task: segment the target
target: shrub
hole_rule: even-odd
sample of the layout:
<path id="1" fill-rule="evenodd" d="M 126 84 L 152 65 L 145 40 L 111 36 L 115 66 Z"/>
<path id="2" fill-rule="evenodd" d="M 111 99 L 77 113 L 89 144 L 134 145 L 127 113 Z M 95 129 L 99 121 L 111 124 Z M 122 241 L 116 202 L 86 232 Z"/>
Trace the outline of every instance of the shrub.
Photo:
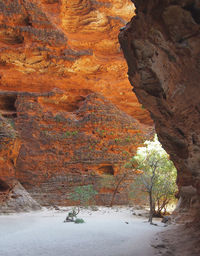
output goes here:
<path id="1" fill-rule="evenodd" d="M 75 187 L 73 192 L 70 195 L 70 199 L 74 200 L 72 201 L 77 201 L 80 206 L 87 206 L 91 200 L 92 201 L 93 201 L 95 196 L 97 193 L 98 192 L 94 190 L 93 185 L 87 185 L 85 186 L 79 186 Z"/>
<path id="2" fill-rule="evenodd" d="M 82 218 L 78 218 L 73 222 L 76 224 L 80 224 L 85 223 L 85 222 Z"/>

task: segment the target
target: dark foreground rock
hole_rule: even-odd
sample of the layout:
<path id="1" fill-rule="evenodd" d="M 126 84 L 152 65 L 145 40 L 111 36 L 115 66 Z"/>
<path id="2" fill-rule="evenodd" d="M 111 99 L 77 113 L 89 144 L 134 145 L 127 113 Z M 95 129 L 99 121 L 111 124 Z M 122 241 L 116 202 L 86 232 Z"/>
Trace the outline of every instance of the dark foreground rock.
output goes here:
<path id="1" fill-rule="evenodd" d="M 190 219 L 195 222 L 200 222 L 200 144 L 200 88 L 199 84 L 200 78 L 200 24 L 199 19 L 200 15 L 200 5 L 199 1 L 193 0 L 178 0 L 174 1 L 168 0 L 135 0 L 137 14 L 126 26 L 120 33 L 119 38 L 121 46 L 128 64 L 128 73 L 130 82 L 133 86 L 133 90 L 144 107 L 148 109 L 155 124 L 156 131 L 160 141 L 167 152 L 168 152 L 178 171 L 178 176 L 177 180 L 180 191 L 179 196 L 181 199 L 177 212 L 182 215 L 184 220 Z"/>

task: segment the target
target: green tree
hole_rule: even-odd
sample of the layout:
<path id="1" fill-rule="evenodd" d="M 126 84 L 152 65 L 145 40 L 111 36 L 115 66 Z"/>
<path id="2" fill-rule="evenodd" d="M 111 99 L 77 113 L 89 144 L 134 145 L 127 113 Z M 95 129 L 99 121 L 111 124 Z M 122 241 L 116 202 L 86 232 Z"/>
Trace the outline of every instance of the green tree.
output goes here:
<path id="1" fill-rule="evenodd" d="M 78 219 L 77 216 L 79 214 L 80 210 L 80 206 L 84 206 L 84 207 L 88 206 L 90 202 L 94 202 L 94 198 L 97 193 L 98 192 L 94 190 L 93 185 L 86 185 L 84 186 L 78 186 L 74 188 L 72 193 L 70 194 L 69 198 L 74 201 L 77 202 L 77 206 L 72 208 L 72 209 L 68 214 L 64 222 L 71 222 L 80 223 L 84 223 L 84 220 L 82 219 Z"/>
<path id="2" fill-rule="evenodd" d="M 152 220 L 154 215 L 160 216 L 162 215 L 162 211 L 166 212 L 166 207 L 171 201 L 175 199 L 174 195 L 177 189 L 176 182 L 176 170 L 173 164 L 165 150 L 163 149 L 156 136 L 153 141 L 146 141 L 144 144 L 147 146 L 138 148 L 136 156 L 132 158 L 131 162 L 134 163 L 135 167 L 140 173 L 136 178 L 132 186 L 132 195 L 143 196 L 144 194 L 148 195 L 150 212 L 149 213 L 149 221 L 152 225 Z M 135 193 L 137 189 L 138 193 Z"/>
<path id="3" fill-rule="evenodd" d="M 92 201 L 94 201 L 94 198 L 97 193 L 98 192 L 94 190 L 93 185 L 86 185 L 84 186 L 79 186 L 75 187 L 73 191 L 70 195 L 70 199 L 77 202 L 78 203 L 78 207 L 83 206 L 88 206 L 88 204 Z"/>

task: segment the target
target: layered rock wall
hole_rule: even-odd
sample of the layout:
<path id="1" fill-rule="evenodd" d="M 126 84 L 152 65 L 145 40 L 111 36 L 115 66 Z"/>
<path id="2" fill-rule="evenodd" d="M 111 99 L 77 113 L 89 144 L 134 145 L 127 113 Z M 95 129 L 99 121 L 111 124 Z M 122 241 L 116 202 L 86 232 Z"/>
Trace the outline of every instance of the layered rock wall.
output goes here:
<path id="1" fill-rule="evenodd" d="M 194 0 L 158 1 L 160 0 L 147 1 L 138 0 L 134 1 L 137 15 L 126 25 L 125 29 L 121 31 L 119 38 L 121 46 L 128 64 L 128 73 L 130 82 L 133 86 L 133 90 L 144 107 L 148 109 L 155 124 L 156 131 L 161 142 L 175 164 L 178 171 L 178 176 L 177 180 L 180 190 L 179 196 L 181 197 L 180 208 L 180 213 L 188 217 L 199 219 L 200 193 L 200 116 L 200 89 L 199 85 L 200 77 L 200 15 L 200 2 Z"/>
<path id="2" fill-rule="evenodd" d="M 0 85 L 2 90 L 37 92 L 47 92 L 55 88 L 59 88 L 67 92 L 72 96 L 79 96 L 79 89 L 92 92 L 97 92 L 108 98 L 122 110 L 147 124 L 152 124 L 147 111 L 142 109 L 135 96 L 131 92 L 131 88 L 126 78 L 126 70 L 122 53 L 117 38 L 119 28 L 124 26 L 134 13 L 134 7 L 129 0 L 124 1 L 120 0 L 111 1 L 73 0 L 69 1 L 63 0 L 56 1 L 32 0 L 0 0 L 0 46 L 1 50 L 0 59 Z"/>
<path id="3" fill-rule="evenodd" d="M 71 192 L 73 185 L 95 183 L 98 178 L 99 172 L 106 171 L 117 172 L 129 155 L 134 154 L 136 147 L 141 143 L 133 138 L 140 130 L 142 135 L 145 128 L 140 126 L 131 116 L 145 124 L 152 124 L 149 114 L 138 102 L 127 80 L 125 62 L 117 38 L 119 28 L 124 26 L 132 16 L 135 9 L 130 1 L 114 0 L 101 0 L 97 1 L 89 0 L 0 0 L 0 113 L 4 119 L 1 123 L 11 123 L 18 136 L 9 140 L 2 148 L 0 152 L 0 175 L 2 190 L 10 191 L 13 187 L 17 178 L 28 191 L 42 204 L 69 204 L 66 194 Z M 119 196 L 117 202 L 125 202 L 123 198 Z M 98 202 L 107 201 L 99 197 Z M 132 139 L 136 145 L 131 145 Z M 109 193 L 103 196 L 109 198 Z"/>
<path id="4" fill-rule="evenodd" d="M 135 153 L 138 146 L 142 143 L 149 131 L 135 119 L 120 110 L 105 98 L 100 95 L 95 93 L 70 99 L 68 95 L 58 90 L 55 90 L 49 93 L 29 93 L 5 92 L 2 94 L 6 99 L 15 98 L 14 106 L 16 111 L 14 116 L 7 110 L 4 114 L 4 119 L 12 123 L 20 141 L 20 146 L 17 152 L 17 158 L 12 167 L 12 172 L 0 170 L 0 174 L 2 181 L 6 182 L 10 179 L 19 181 L 31 195 L 35 199 L 42 205 L 68 205 L 73 203 L 70 199 L 70 195 L 73 191 L 74 187 L 79 186 L 92 184 L 99 193 L 96 199 L 97 204 L 109 204 L 114 188 L 107 191 L 101 184 L 102 177 L 113 177 L 125 171 L 124 165 Z M 116 204 L 124 204 L 128 203 L 127 188 L 126 185 L 123 190 L 116 198 Z M 9 109 L 5 103 L 2 107 Z M 4 151 L 8 153 L 8 149 L 4 147 Z M 9 149 L 13 153 L 13 147 Z M 4 168 L 8 167 L 4 164 Z"/>

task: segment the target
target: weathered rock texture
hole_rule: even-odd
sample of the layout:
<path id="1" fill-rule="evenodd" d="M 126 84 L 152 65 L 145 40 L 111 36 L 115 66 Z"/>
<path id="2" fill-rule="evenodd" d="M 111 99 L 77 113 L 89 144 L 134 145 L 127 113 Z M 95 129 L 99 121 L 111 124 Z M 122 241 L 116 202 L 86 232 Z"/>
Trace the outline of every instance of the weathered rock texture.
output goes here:
<path id="1" fill-rule="evenodd" d="M 166 0 L 138 0 L 134 1 L 137 10 L 137 14 L 119 35 L 121 46 L 128 64 L 128 75 L 134 91 L 140 101 L 150 112 L 155 124 L 156 129 L 159 139 L 175 164 L 178 171 L 178 182 L 181 200 L 180 205 L 180 212 L 187 216 L 200 220 L 200 128 L 200 88 L 199 84 L 200 78 L 200 4 L 199 0 L 178 0 L 174 1 Z"/>
<path id="2" fill-rule="evenodd" d="M 124 165 L 134 154 L 137 148 L 143 141 L 148 130 L 136 120 L 119 109 L 101 95 L 95 93 L 88 95 L 82 95 L 71 101 L 69 95 L 55 89 L 52 93 L 28 93 L 6 92 L 0 93 L 1 97 L 6 99 L 15 98 L 15 102 L 13 102 L 15 109 L 15 113 L 13 117 L 8 109 L 4 114 L 4 119 L 13 124 L 12 132 L 17 134 L 17 138 L 21 143 L 17 153 L 17 158 L 12 170 L 8 170 L 0 169 L 0 177 L 2 177 L 2 184 L 17 179 L 31 195 L 35 199 L 43 205 L 68 205 L 72 203 L 69 196 L 75 186 L 87 185 L 92 184 L 99 193 L 96 199 L 97 204 L 107 204 L 111 201 L 112 189 L 108 191 L 101 186 L 100 178 L 103 174 L 113 176 L 115 176 L 124 170 Z M 126 192 L 126 186 L 116 198 L 116 204 L 126 204 L 128 199 Z M 7 145 L 2 145 L 3 149 L 8 153 Z M 10 188 L 6 186 L 5 191 Z M 8 149 L 12 152 L 12 148 Z"/>
<path id="3" fill-rule="evenodd" d="M 12 181 L 15 176 L 15 173 L 16 161 L 21 144 L 16 131 L 13 126 L 15 125 L 11 119 L 8 119 L 4 118 L 0 113 L 0 192 L 2 192 L 6 191 L 10 188 L 10 184 L 12 187 Z M 3 102 L 1 101 L 0 105 Z"/>
<path id="4" fill-rule="evenodd" d="M 28 211 L 35 210 L 39 210 L 42 208 L 41 207 L 30 195 L 23 187 L 18 181 L 14 181 L 13 179 L 13 184 L 12 188 L 7 191 L 8 192 L 4 194 L 4 199 L 2 203 L 1 201 L 0 208 L 0 213 L 6 214 L 11 213 Z"/>
<path id="5" fill-rule="evenodd" d="M 181 225 L 179 226 L 171 226 L 166 232 L 166 230 L 160 233 L 158 233 L 153 245 L 156 249 L 154 255 L 157 256 L 175 255 L 194 256 L 199 256 L 200 254 L 200 232 L 199 227 L 190 227 L 186 229 L 185 225 Z"/>
<path id="6" fill-rule="evenodd" d="M 108 98 L 121 109 L 127 113 L 148 124 L 152 123 L 148 113 L 145 109 L 142 109 L 135 96 L 131 91 L 131 87 L 127 80 L 125 62 L 117 38 L 118 32 L 134 14 L 134 5 L 128 0 L 101 0 L 97 1 L 89 0 L 72 0 L 68 1 L 64 0 L 0 0 L 0 82 L 1 90 L 41 92 L 47 92 L 55 88 L 60 88 L 69 93 L 71 97 L 75 97 L 79 96 L 79 89 L 92 92 L 97 92 Z"/>
<path id="7" fill-rule="evenodd" d="M 125 112 L 145 124 L 152 124 L 149 114 L 138 102 L 127 79 L 125 61 L 117 39 L 119 28 L 124 26 L 133 15 L 135 8 L 129 0 L 101 0 L 97 1 L 89 0 L 0 0 L 0 112 L 3 117 L 0 122 L 4 125 L 11 127 L 5 133 L 6 127 L 0 137 L 1 141 L 0 162 L 0 189 L 3 193 L 13 187 L 13 180 L 18 179 L 22 184 L 39 202 L 47 204 L 68 204 L 67 195 L 74 185 L 95 183 L 99 172 L 117 172 L 126 160 L 128 156 L 133 154 L 141 139 L 136 142 L 133 138 L 139 131 L 146 131 L 138 123 L 121 111 Z M 117 203 L 125 202 L 123 198 L 119 196 Z M 105 201 L 99 197 L 98 202 Z M 104 195 L 105 199 L 110 195 Z M 17 136 L 13 135 L 16 131 Z"/>

